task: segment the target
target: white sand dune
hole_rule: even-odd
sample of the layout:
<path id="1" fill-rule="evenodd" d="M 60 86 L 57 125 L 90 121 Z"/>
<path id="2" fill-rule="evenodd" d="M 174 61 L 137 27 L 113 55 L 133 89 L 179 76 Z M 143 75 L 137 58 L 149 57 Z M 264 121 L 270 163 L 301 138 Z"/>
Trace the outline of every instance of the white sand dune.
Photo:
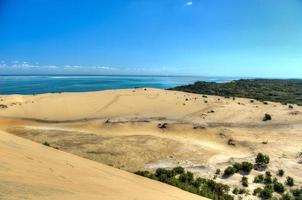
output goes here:
<path id="1" fill-rule="evenodd" d="M 302 108 L 296 105 L 291 109 L 286 105 L 270 102 L 268 104 L 243 98 L 229 99 L 222 97 L 201 95 L 147 88 L 143 89 L 113 90 L 97 92 L 30 95 L 0 95 L 0 103 L 8 107 L 0 109 L 0 129 L 7 132 L 41 143 L 47 141 L 52 146 L 73 154 L 131 172 L 144 169 L 153 170 L 158 167 L 171 167 L 180 165 L 200 176 L 212 178 L 217 168 L 222 169 L 236 161 L 254 161 L 255 156 L 259 151 L 270 155 L 271 161 L 268 169 L 274 173 L 279 169 L 284 169 L 287 175 L 294 177 L 298 184 L 302 182 L 302 147 Z M 161 194 L 147 195 L 153 184 L 165 188 L 161 184 L 148 180 L 80 158 L 77 165 L 83 167 L 82 175 L 77 177 L 61 161 L 64 155 L 76 160 L 76 157 L 35 144 L 32 148 L 44 149 L 42 153 L 35 154 L 38 150 L 27 149 L 27 154 L 32 153 L 36 156 L 42 155 L 51 160 L 52 170 L 56 165 L 64 171 L 58 173 L 67 179 L 57 179 L 64 182 L 50 182 L 51 186 L 73 192 L 80 199 L 88 194 L 78 188 L 73 184 L 83 182 L 90 186 L 89 195 L 107 195 L 108 199 L 117 197 L 135 199 L 128 192 L 136 191 L 142 194 L 138 199 L 146 194 L 146 199 L 160 199 Z M 83 165 L 87 163 L 93 163 L 103 169 L 112 170 L 111 175 L 117 177 L 116 182 L 112 181 L 101 191 L 97 191 L 100 183 L 92 177 L 102 178 L 102 174 L 96 175 L 98 170 Z M 217 180 L 235 186 L 240 186 L 240 175 L 228 179 L 222 179 L 218 176 Z M 118 184 L 119 175 L 115 173 L 133 177 L 134 182 Z M 38 171 L 48 167 L 40 165 L 45 162 L 40 156 L 41 162 L 37 162 L 37 167 L 32 168 Z M 20 174 L 15 177 L 26 176 L 37 176 L 34 172 L 25 173 L 18 168 Z M 10 156 L 24 148 L 15 149 L 12 146 L 6 150 Z M 19 156 L 9 160 L 12 169 L 19 162 Z M 269 113 L 272 117 L 272 121 L 262 122 L 264 113 Z M 0 180 L 9 181 L 12 177 L 5 174 L 0 174 Z M 12 136 L 6 135 L 7 140 L 28 142 Z M 235 142 L 235 146 L 227 144 L 230 139 Z M 43 183 L 41 182 L 29 182 L 29 185 Z M 89 182 L 85 177 L 85 173 L 89 173 Z M 182 197 L 174 193 L 179 199 L 191 199 Z M 75 181 L 66 185 L 69 179 Z M 161 124 L 165 124 L 165 128 L 159 128 Z M 167 200 L 174 197 L 162 197 Z M 251 174 L 250 181 L 256 174 Z M 125 189 L 125 185 L 129 185 L 129 189 Z M 30 161 L 20 159 L 25 163 Z M 49 182 L 43 180 L 44 185 Z M 251 183 L 251 187 L 256 186 Z"/>
<path id="2" fill-rule="evenodd" d="M 131 200 L 135 199 L 144 200 L 182 200 L 186 199 L 191 200 L 203 199 L 203 198 L 183 191 L 171 186 L 154 181 L 95 162 L 44 146 L 12 135 L 4 132 L 0 132 L 0 199 L 11 200 L 20 199 L 41 200 L 66 200 L 82 200 L 86 199 L 93 200 Z"/>

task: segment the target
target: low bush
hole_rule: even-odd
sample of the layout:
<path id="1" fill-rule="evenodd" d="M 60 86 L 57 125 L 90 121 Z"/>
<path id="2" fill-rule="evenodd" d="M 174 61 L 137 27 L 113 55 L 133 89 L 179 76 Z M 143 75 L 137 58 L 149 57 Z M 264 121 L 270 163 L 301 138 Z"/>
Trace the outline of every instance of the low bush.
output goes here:
<path id="1" fill-rule="evenodd" d="M 284 171 L 283 169 L 279 169 L 277 173 L 278 176 L 283 177 L 285 172 Z"/>
<path id="2" fill-rule="evenodd" d="M 255 163 L 254 168 L 257 170 L 262 170 L 266 169 L 268 164 L 269 164 L 270 160 L 269 156 L 262 153 L 258 153 L 256 159 L 255 158 Z"/>
<path id="3" fill-rule="evenodd" d="M 263 190 L 262 189 L 259 196 L 263 199 L 268 199 L 272 198 L 272 196 L 273 190 L 270 188 L 265 187 Z"/>
<path id="4" fill-rule="evenodd" d="M 241 170 L 246 173 L 250 173 L 253 168 L 253 164 L 249 162 L 242 162 L 241 166 Z"/>
<path id="5" fill-rule="evenodd" d="M 236 174 L 236 169 L 234 167 L 230 166 L 228 167 L 224 170 L 224 174 L 223 175 L 227 177 L 233 175 L 235 172 Z"/>
<path id="6" fill-rule="evenodd" d="M 222 170 L 218 169 L 215 171 L 215 175 L 220 175 L 221 171 Z"/>
<path id="7" fill-rule="evenodd" d="M 173 171 L 176 175 L 181 174 L 183 174 L 185 171 L 183 167 L 177 166 L 179 167 L 176 167 L 172 169 Z"/>
<path id="8" fill-rule="evenodd" d="M 293 195 L 295 198 L 300 197 L 302 198 L 302 189 L 295 189 L 291 191 Z"/>
<path id="9" fill-rule="evenodd" d="M 268 121 L 272 120 L 272 118 L 270 114 L 265 114 L 263 118 L 263 121 Z"/>
<path id="10" fill-rule="evenodd" d="M 293 178 L 288 176 L 286 180 L 286 184 L 291 187 L 292 186 L 294 186 L 294 179 Z"/>
<path id="11" fill-rule="evenodd" d="M 243 175 L 241 182 L 243 187 L 248 187 L 248 178 L 244 176 Z"/>
<path id="12" fill-rule="evenodd" d="M 263 189 L 259 187 L 255 189 L 254 188 L 253 194 L 254 196 L 258 196 L 262 191 Z"/>
<path id="13" fill-rule="evenodd" d="M 265 176 L 264 180 L 263 181 L 264 184 L 267 185 L 274 183 L 273 182 L 271 176 Z"/>
<path id="14" fill-rule="evenodd" d="M 280 193 L 280 194 L 284 193 L 285 189 L 282 183 L 276 182 L 275 182 L 273 186 L 275 192 Z"/>
<path id="15" fill-rule="evenodd" d="M 209 179 L 197 178 L 195 180 L 193 173 L 189 172 L 190 171 L 185 172 L 183 168 L 177 167 L 171 170 L 159 168 L 153 173 L 145 171 L 139 171 L 135 173 L 135 174 L 150 178 L 156 180 L 163 182 L 189 192 L 212 199 L 217 200 L 233 200 L 234 198 L 233 196 L 228 194 L 230 187 L 224 184 L 218 183 L 213 180 Z"/>
<path id="16" fill-rule="evenodd" d="M 233 194 L 238 195 L 239 193 L 239 189 L 238 188 L 234 188 L 232 192 Z"/>
<path id="17" fill-rule="evenodd" d="M 286 193 L 282 195 L 281 200 L 292 200 L 292 196 L 288 193 Z"/>
<path id="18" fill-rule="evenodd" d="M 254 183 L 263 183 L 264 181 L 264 176 L 261 174 L 257 176 L 254 178 Z"/>

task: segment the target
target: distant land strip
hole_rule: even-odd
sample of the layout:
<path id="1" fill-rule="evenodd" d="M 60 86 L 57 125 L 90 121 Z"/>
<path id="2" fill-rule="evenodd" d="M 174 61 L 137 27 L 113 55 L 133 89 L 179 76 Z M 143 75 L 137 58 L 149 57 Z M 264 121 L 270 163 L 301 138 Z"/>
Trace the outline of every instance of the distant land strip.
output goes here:
<path id="1" fill-rule="evenodd" d="M 212 95 L 223 96 L 227 98 L 234 97 L 251 98 L 260 101 L 266 101 L 279 102 L 283 104 L 296 104 L 302 106 L 302 79 L 242 79 L 224 83 L 209 82 L 199 81 L 192 84 L 174 87 L 167 90 L 173 90 L 187 92 L 192 93 Z"/>

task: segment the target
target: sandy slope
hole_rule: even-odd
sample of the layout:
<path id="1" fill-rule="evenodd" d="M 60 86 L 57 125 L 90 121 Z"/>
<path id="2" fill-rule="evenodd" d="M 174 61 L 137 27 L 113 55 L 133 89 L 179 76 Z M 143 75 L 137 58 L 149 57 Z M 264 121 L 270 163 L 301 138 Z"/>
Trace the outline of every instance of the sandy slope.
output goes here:
<path id="1" fill-rule="evenodd" d="M 235 161 L 253 161 L 256 154 L 262 152 L 269 154 L 271 158 L 269 169 L 274 173 L 281 168 L 285 170 L 287 175 L 293 176 L 297 182 L 302 182 L 302 146 L 302 108 L 295 105 L 293 110 L 286 105 L 270 102 L 266 105 L 261 102 L 241 98 L 229 99 L 222 97 L 200 95 L 146 88 L 146 89 L 112 90 L 99 92 L 32 95 L 24 96 L 20 95 L 0 96 L 0 103 L 9 107 L 0 109 L 0 128 L 13 134 L 42 143 L 46 141 L 52 146 L 74 154 L 129 171 L 145 169 L 151 170 L 160 167 L 171 167 L 180 165 L 202 176 L 212 178 L 217 168 L 223 169 Z M 219 178 L 217 180 L 236 186 L 240 185 L 241 176 L 237 175 L 227 180 Z M 262 120 L 265 113 L 272 114 L 273 121 L 263 122 Z M 230 138 L 235 142 L 235 146 L 227 145 Z M 164 128 L 159 128 L 161 124 L 165 124 Z M 255 174 L 251 174 L 251 181 Z"/>
<path id="2" fill-rule="evenodd" d="M 11 200 L 20 199 L 35 199 L 40 200 L 53 199 L 68 199 L 78 200 L 87 199 L 92 200 L 96 199 L 113 200 L 131 200 L 135 199 L 146 200 L 181 200 L 186 199 L 195 200 L 203 198 L 180 190 L 176 188 L 154 181 L 95 162 L 88 160 L 48 147 L 8 134 L 4 132 L 0 132 L 0 199 Z"/>

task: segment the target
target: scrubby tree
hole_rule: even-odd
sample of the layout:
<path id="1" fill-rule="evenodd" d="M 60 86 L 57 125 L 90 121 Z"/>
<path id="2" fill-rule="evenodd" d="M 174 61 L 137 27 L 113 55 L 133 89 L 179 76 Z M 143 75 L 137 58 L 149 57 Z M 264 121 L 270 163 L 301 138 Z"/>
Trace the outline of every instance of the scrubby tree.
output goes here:
<path id="1" fill-rule="evenodd" d="M 272 119 L 271 115 L 266 113 L 263 118 L 263 121 L 267 121 L 272 120 Z"/>
<path id="2" fill-rule="evenodd" d="M 191 184 L 193 183 L 194 179 L 193 173 L 189 172 L 185 173 L 184 173 L 179 176 L 179 180 L 184 183 Z"/>
<path id="3" fill-rule="evenodd" d="M 288 176 L 286 180 L 286 184 L 289 186 L 294 186 L 294 179 L 292 177 Z"/>
<path id="4" fill-rule="evenodd" d="M 243 187 L 248 187 L 248 178 L 244 176 L 243 175 L 241 182 Z"/>
<path id="5" fill-rule="evenodd" d="M 246 173 L 250 173 L 253 168 L 253 164 L 249 162 L 242 162 L 241 166 L 241 170 Z"/>
<path id="6" fill-rule="evenodd" d="M 285 189 L 282 183 L 276 182 L 275 182 L 273 186 L 275 192 L 280 193 L 280 194 L 284 193 Z"/>
<path id="7" fill-rule="evenodd" d="M 268 199 L 272 198 L 272 196 L 273 190 L 271 188 L 267 187 L 265 187 L 260 193 L 260 197 L 263 199 Z"/>
<path id="8" fill-rule="evenodd" d="M 177 167 L 176 167 L 172 169 L 175 174 L 175 175 L 182 174 L 185 172 L 184 168 L 180 166 L 179 166 Z"/>
<path id="9" fill-rule="evenodd" d="M 281 200 L 292 200 L 292 196 L 288 193 L 286 193 L 282 195 Z"/>
<path id="10" fill-rule="evenodd" d="M 264 179 L 264 176 L 261 174 L 257 176 L 254 178 L 254 183 L 263 183 Z"/>
<path id="11" fill-rule="evenodd" d="M 236 171 L 234 167 L 230 166 L 228 167 L 224 170 L 224 174 L 222 175 L 226 176 L 230 176 L 233 175 Z"/>
<path id="12" fill-rule="evenodd" d="M 253 194 L 254 196 L 258 196 L 262 191 L 263 189 L 259 187 L 255 189 L 254 188 Z"/>
<path id="13" fill-rule="evenodd" d="M 279 169 L 277 173 L 278 176 L 283 177 L 285 172 L 284 171 L 283 169 Z"/>
<path id="14" fill-rule="evenodd" d="M 269 156 L 262 153 L 258 153 L 256 159 L 255 158 L 255 163 L 254 168 L 257 170 L 262 170 L 266 169 L 268 164 L 269 164 L 270 160 Z"/>

